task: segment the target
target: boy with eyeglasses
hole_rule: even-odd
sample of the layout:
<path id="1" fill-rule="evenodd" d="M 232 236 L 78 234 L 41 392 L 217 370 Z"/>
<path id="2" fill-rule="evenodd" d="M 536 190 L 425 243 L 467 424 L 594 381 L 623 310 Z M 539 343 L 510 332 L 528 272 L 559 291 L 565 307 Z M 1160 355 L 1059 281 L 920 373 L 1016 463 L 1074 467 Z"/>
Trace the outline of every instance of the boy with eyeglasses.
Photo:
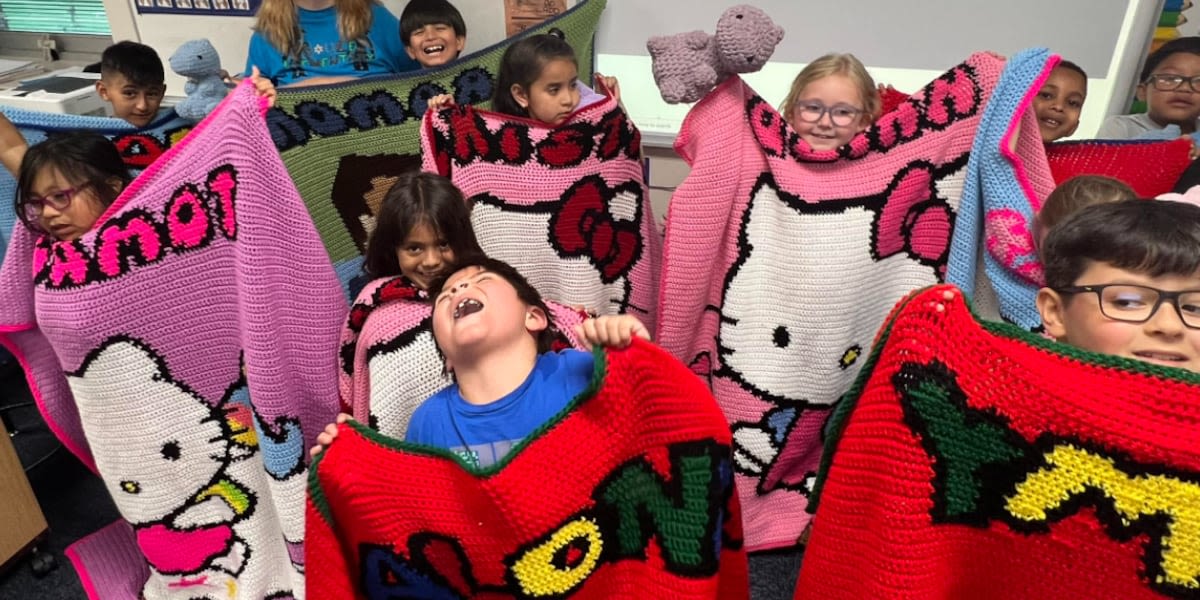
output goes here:
<path id="1" fill-rule="evenodd" d="M 1086 350 L 1200 373 L 1200 206 L 1175 201 L 1127 200 L 1091 206 L 1076 212 L 1049 232 L 1042 251 L 1047 286 L 1038 291 L 1037 304 L 1047 333 L 1059 341 Z"/>
<path id="2" fill-rule="evenodd" d="M 1096 138 L 1105 139 L 1127 139 L 1139 137 L 1145 133 L 1162 129 L 1169 125 L 1178 125 L 1185 136 L 1197 132 L 1197 120 L 1200 116 L 1200 37 L 1183 37 L 1166 43 L 1148 57 L 1141 73 L 1140 83 L 1137 88 L 1137 99 L 1147 102 L 1147 112 L 1143 114 L 1109 116 L 1100 129 Z"/>

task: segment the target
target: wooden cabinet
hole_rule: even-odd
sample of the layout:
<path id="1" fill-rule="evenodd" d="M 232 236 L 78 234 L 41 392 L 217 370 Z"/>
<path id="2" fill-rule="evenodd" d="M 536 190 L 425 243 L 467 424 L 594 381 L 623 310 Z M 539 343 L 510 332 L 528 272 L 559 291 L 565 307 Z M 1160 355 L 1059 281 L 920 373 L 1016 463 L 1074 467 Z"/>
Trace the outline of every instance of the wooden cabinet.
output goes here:
<path id="1" fill-rule="evenodd" d="M 0 570 L 11 562 L 22 557 L 25 551 L 48 530 L 47 523 L 16 453 L 7 431 L 0 424 Z"/>

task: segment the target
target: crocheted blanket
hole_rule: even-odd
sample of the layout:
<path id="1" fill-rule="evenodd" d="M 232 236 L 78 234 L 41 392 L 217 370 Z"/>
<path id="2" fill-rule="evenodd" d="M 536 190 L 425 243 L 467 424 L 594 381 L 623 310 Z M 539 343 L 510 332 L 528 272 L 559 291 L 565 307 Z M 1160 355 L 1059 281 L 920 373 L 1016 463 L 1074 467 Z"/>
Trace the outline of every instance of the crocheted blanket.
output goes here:
<path id="1" fill-rule="evenodd" d="M 341 335 L 339 390 L 343 410 L 382 434 L 402 439 L 414 410 L 435 392 L 451 384 L 451 380 L 444 371 L 445 362 L 434 341 L 431 326 L 431 308 L 426 295 L 401 276 L 377 279 L 367 284 L 354 302 Z M 585 349 L 575 335 L 572 327 L 582 322 L 585 315 L 561 304 L 548 302 L 557 331 L 557 345 Z"/>
<path id="2" fill-rule="evenodd" d="M 1171 191 L 1179 179 L 1192 163 L 1190 156 L 1191 145 L 1187 140 L 1174 139 L 1167 141 L 1128 141 L 1094 140 L 1048 144 L 1045 149 L 1055 185 L 1079 175 L 1102 175 L 1115 178 L 1128 184 L 1142 198 L 1152 198 Z"/>
<path id="3" fill-rule="evenodd" d="M 353 422 L 342 426 L 338 439 L 314 462 L 310 483 L 306 548 L 309 598 L 512 598 L 550 597 L 595 598 L 747 598 L 748 585 L 738 502 L 732 491 L 729 429 L 707 389 L 684 366 L 651 343 L 637 339 L 627 350 L 597 352 L 594 382 L 560 414 L 485 472 L 471 471 L 449 451 L 401 443 Z"/>
<path id="4" fill-rule="evenodd" d="M 1132 360 L 1083 352 L 1005 324 L 976 321 L 959 291 L 947 285 L 915 293 L 896 310 L 848 398 L 836 411 L 827 443 L 830 462 L 822 467 L 818 509 L 795 598 L 1200 598 L 1200 375 Z"/>
<path id="5" fill-rule="evenodd" d="M 676 143 L 676 151 L 691 164 L 691 172 L 673 196 L 667 223 L 658 341 L 709 381 L 734 431 L 735 467 L 750 551 L 795 545 L 809 518 L 803 509 L 819 459 L 821 430 L 832 404 L 848 389 L 862 363 L 860 359 L 893 304 L 910 291 L 939 281 L 944 273 L 972 141 L 1005 63 L 1002 58 L 981 52 L 945 73 L 840 149 L 814 153 L 770 105 L 736 76 L 720 85 L 689 112 Z"/>
<path id="6" fill-rule="evenodd" d="M 420 131 L 428 100 L 437 94 L 451 94 L 458 104 L 489 105 L 501 57 L 512 41 L 557 27 L 565 33 L 578 58 L 581 77 L 590 78 L 595 30 L 607 0 L 581 0 L 572 8 L 519 35 L 473 53 L 443 67 L 417 71 L 395 77 L 364 79 L 350 83 L 309 88 L 287 88 L 279 90 L 276 106 L 266 116 L 271 135 L 315 223 L 343 283 L 359 275 L 367 236 L 374 226 L 375 215 L 386 192 L 400 173 L 421 168 Z"/>
<path id="7" fill-rule="evenodd" d="M 1032 113 L 1032 100 L 1059 59 L 1041 50 L 1023 52 L 1012 59 L 997 87 L 994 101 L 987 106 L 972 151 L 972 160 L 953 235 L 946 281 L 957 285 L 970 296 L 994 292 L 999 317 L 1031 330 L 1040 328 L 1041 320 L 1035 305 L 1036 292 L 1044 278 L 1032 232 L 1033 216 L 1055 185 L 1045 154 L 1045 146 L 1035 127 L 1024 127 L 1015 132 L 1011 115 L 1018 112 Z M 981 262 L 985 272 L 977 272 Z"/>
<path id="8" fill-rule="evenodd" d="M 472 222 L 480 245 L 486 252 L 515 266 L 546 297 L 569 305 L 580 305 L 602 314 L 631 313 L 653 331 L 661 244 L 644 179 L 639 132 L 612 96 L 577 111 L 561 124 L 553 127 L 527 119 L 493 113 L 470 106 L 459 106 L 426 115 L 422 138 L 424 169 L 450 177 L 473 203 Z"/>
<path id="9" fill-rule="evenodd" d="M 167 110 L 141 131 L 122 119 L 30 111 L 0 106 L 0 110 L 18 129 L 30 145 L 43 141 L 48 133 L 75 130 L 94 130 L 111 138 L 117 146 L 131 171 L 136 172 L 146 167 L 184 136 L 194 125 L 178 117 L 173 110 Z M 17 220 L 14 208 L 16 189 L 16 180 L 6 169 L 0 169 L 0 262 L 4 261 L 5 251 L 14 225 Z"/>
<path id="10" fill-rule="evenodd" d="M 346 308 L 335 274 L 313 226 L 272 147 L 263 119 L 265 107 L 248 83 L 238 88 L 213 114 L 139 176 L 82 239 L 62 243 L 17 227 L 0 275 L 0 341 L 21 360 L 40 410 L 63 444 L 99 473 L 134 536 L 105 538 L 137 541 L 137 551 L 123 573 L 143 580 L 95 582 L 98 590 L 144 588 L 145 597 L 253 598 L 299 596 L 303 583 L 303 500 L 306 467 L 305 451 L 338 408 L 334 357 Z M 110 548 L 103 556 L 128 556 L 126 549 Z"/>

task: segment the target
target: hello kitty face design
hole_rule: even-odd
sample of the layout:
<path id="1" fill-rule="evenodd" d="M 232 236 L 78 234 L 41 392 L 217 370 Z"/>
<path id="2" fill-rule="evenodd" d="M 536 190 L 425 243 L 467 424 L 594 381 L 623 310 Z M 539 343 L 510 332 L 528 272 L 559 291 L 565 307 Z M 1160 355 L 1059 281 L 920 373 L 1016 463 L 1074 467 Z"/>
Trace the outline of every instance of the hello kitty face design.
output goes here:
<path id="1" fill-rule="evenodd" d="M 481 246 L 488 255 L 507 262 L 517 268 L 544 297 L 572 305 L 581 305 L 602 314 L 632 313 L 648 314 L 648 307 L 631 306 L 631 279 L 635 268 L 650 268 L 643 259 L 648 251 L 642 234 L 643 194 L 641 185 L 635 181 L 611 188 L 597 175 L 580 180 L 564 193 L 561 200 L 525 205 L 507 203 L 488 194 L 473 196 L 472 223 Z"/>
<path id="2" fill-rule="evenodd" d="M 89 442 L 106 485 L 125 518 L 135 525 L 166 520 L 206 486 L 215 483 L 229 460 L 227 425 L 220 411 L 170 377 L 165 364 L 141 343 L 130 339 L 117 338 L 108 342 L 85 360 L 78 373 L 69 375 L 68 380 L 87 428 Z"/>
<path id="3" fill-rule="evenodd" d="M 809 203 L 778 189 L 770 176 L 764 176 L 755 188 L 739 231 L 739 255 L 727 273 L 718 340 L 719 369 L 714 376 L 729 378 L 755 396 L 776 405 L 831 405 L 849 388 L 860 367 L 863 348 L 870 348 L 874 335 L 891 308 L 906 292 L 938 282 L 938 269 L 899 241 L 888 253 L 882 252 L 880 231 L 892 217 L 903 223 L 903 215 L 892 216 L 890 194 L 840 202 Z M 934 196 L 937 186 L 927 183 Z"/>

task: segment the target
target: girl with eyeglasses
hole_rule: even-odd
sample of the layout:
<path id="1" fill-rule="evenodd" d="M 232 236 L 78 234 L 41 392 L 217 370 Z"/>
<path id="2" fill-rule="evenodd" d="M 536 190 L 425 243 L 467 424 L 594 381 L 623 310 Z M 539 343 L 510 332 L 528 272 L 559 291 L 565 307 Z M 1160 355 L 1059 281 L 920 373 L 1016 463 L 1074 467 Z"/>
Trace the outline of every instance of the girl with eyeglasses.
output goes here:
<path id="1" fill-rule="evenodd" d="M 876 85 L 863 64 L 851 54 L 826 54 L 808 64 L 796 77 L 787 96 L 779 109 L 785 119 L 814 152 L 830 151 L 848 143 L 854 136 L 868 128 L 880 114 L 881 100 Z"/>
<path id="2" fill-rule="evenodd" d="M 44 141 L 29 148 L 22 158 L 17 176 L 16 214 L 27 227 L 36 232 L 49 234 L 60 240 L 69 241 L 77 239 L 90 230 L 99 218 L 131 181 L 131 176 L 114 144 L 105 136 L 89 131 L 77 131 L 51 135 Z"/>
<path id="3" fill-rule="evenodd" d="M 1160 130 L 1170 125 L 1178 125 L 1184 135 L 1195 134 L 1200 116 L 1200 37 L 1186 37 L 1172 40 L 1150 54 L 1141 73 L 1140 83 L 1137 87 L 1137 98 L 1147 103 L 1147 113 L 1111 116 L 1102 125 L 1097 135 L 1099 139 L 1127 139 L 1140 137 L 1144 134 Z"/>

